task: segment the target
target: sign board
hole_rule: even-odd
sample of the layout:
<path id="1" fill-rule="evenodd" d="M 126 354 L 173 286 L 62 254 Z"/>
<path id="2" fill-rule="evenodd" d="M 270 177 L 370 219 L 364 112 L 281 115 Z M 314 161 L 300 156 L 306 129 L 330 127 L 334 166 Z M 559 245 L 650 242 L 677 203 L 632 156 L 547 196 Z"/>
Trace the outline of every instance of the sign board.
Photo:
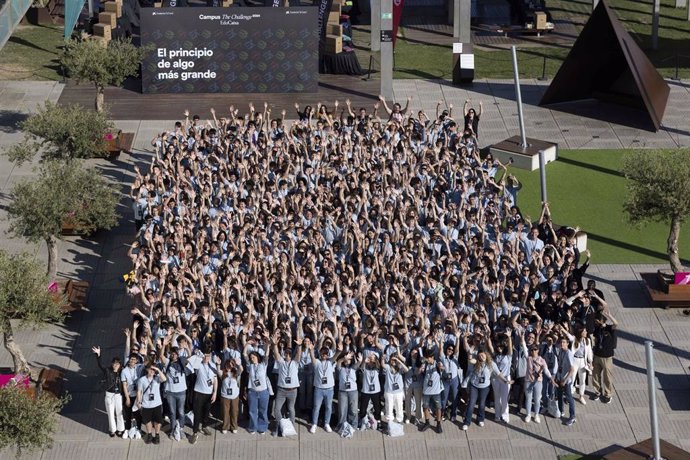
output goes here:
<path id="1" fill-rule="evenodd" d="M 384 19 L 392 19 L 393 16 L 392 13 L 382 13 L 381 18 Z"/>
<path id="2" fill-rule="evenodd" d="M 319 42 L 318 9 L 314 7 L 276 8 L 141 8 L 141 46 L 151 45 L 153 50 L 142 62 L 142 88 L 144 93 L 231 93 L 317 92 L 318 86 L 318 46 Z"/>
<path id="3" fill-rule="evenodd" d="M 393 42 L 393 36 L 394 38 L 393 31 L 391 30 L 381 30 L 380 37 L 381 37 L 381 41 L 382 43 L 387 42 Z"/>
<path id="4" fill-rule="evenodd" d="M 474 54 L 461 54 L 460 57 L 460 68 L 463 69 L 474 69 Z"/>

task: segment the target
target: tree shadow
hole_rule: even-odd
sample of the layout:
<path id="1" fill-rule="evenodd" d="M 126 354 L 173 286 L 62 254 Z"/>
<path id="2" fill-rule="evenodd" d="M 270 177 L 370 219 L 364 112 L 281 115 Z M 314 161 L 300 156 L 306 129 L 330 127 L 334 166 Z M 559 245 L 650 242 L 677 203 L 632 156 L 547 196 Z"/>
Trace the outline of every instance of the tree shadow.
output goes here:
<path id="1" fill-rule="evenodd" d="M 29 115 L 21 112 L 10 110 L 0 110 L 0 132 L 5 133 L 16 133 L 20 132 L 19 124 L 27 119 Z"/>

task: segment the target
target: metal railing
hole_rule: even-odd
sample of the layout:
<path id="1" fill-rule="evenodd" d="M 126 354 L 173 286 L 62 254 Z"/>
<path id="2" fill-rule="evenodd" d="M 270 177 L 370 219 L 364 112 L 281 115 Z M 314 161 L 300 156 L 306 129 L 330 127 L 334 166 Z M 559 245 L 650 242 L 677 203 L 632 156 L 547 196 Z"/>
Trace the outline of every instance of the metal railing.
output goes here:
<path id="1" fill-rule="evenodd" d="M 0 49 L 2 49 L 23 17 L 26 13 L 32 3 L 32 0 L 7 0 L 0 9 Z"/>

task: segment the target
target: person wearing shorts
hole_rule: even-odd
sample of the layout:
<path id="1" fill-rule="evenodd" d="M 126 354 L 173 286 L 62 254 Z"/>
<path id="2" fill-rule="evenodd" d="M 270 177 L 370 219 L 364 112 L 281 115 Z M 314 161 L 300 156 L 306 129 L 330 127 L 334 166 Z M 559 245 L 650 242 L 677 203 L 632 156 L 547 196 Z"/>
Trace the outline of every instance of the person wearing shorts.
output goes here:
<path id="1" fill-rule="evenodd" d="M 435 415 L 437 423 L 436 431 L 442 434 L 442 408 L 441 404 L 443 387 L 442 375 L 444 371 L 443 365 L 440 361 L 436 361 L 433 350 L 430 349 L 425 352 L 425 362 L 419 369 L 420 374 L 424 375 L 423 384 L 423 389 L 422 404 L 424 412 L 425 422 L 420 428 L 420 431 L 426 431 L 430 425 L 430 414 L 432 410 Z"/>
<path id="2" fill-rule="evenodd" d="M 160 384 L 168 380 L 163 372 L 152 364 L 146 365 L 146 373 L 137 382 L 137 398 L 134 406 L 141 408 L 141 420 L 146 430 L 145 443 L 160 444 L 160 431 L 163 420 Z"/>

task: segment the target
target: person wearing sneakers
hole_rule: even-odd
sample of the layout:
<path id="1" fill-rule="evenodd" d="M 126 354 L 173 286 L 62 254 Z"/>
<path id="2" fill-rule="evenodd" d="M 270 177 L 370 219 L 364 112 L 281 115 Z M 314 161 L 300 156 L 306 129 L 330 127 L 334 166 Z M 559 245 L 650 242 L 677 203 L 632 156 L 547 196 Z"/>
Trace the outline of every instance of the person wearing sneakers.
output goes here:
<path id="1" fill-rule="evenodd" d="M 513 356 L 512 352 L 513 350 L 512 340 L 510 336 L 506 334 L 496 338 L 495 354 L 493 360 L 497 367 L 503 379 L 493 379 L 492 383 L 493 391 L 495 415 L 495 419 L 509 424 L 509 406 L 508 404 L 510 392 L 510 385 L 506 383 L 511 377 L 511 368 Z M 521 331 L 521 335 L 516 336 L 524 342 L 524 331 Z"/>
<path id="2" fill-rule="evenodd" d="M 223 369 L 220 394 L 221 398 L 221 409 L 223 421 L 222 434 L 226 434 L 229 430 L 233 433 L 237 433 L 238 425 L 239 403 L 239 395 L 240 391 L 239 387 L 240 377 L 242 370 L 241 366 L 237 364 L 235 360 L 230 359 L 226 361 Z"/>
<path id="3" fill-rule="evenodd" d="M 395 413 L 395 421 L 402 424 L 404 420 L 403 410 L 404 396 L 404 387 L 403 376 L 408 370 L 404 363 L 404 359 L 398 350 L 396 355 L 391 356 L 389 364 L 385 363 L 383 355 L 381 360 L 384 378 L 384 408 L 385 418 L 388 423 L 393 422 Z"/>
<path id="4" fill-rule="evenodd" d="M 591 341 L 587 335 L 587 329 L 583 327 L 575 331 L 575 336 L 568 336 L 572 343 L 572 349 L 574 356 L 574 363 L 575 369 L 573 381 L 573 386 L 572 390 L 573 394 L 577 394 L 577 399 L 581 404 L 586 405 L 585 395 L 587 375 L 592 369 L 592 352 Z"/>
<path id="5" fill-rule="evenodd" d="M 165 374 L 159 369 L 151 364 L 146 366 L 146 374 L 138 379 L 137 384 L 137 395 L 134 407 L 141 408 L 141 422 L 145 425 L 146 431 L 145 443 L 160 444 L 160 431 L 163 420 L 160 384 L 167 380 Z"/>
<path id="6" fill-rule="evenodd" d="M 172 347 L 169 358 L 165 356 L 164 349 L 162 346 L 159 350 L 159 359 L 164 367 L 167 379 L 165 392 L 170 418 L 170 437 L 179 442 L 182 434 L 185 421 L 185 414 L 184 410 L 187 390 L 185 366 L 186 368 L 186 362 L 185 358 L 181 357 L 177 347 Z"/>
<path id="7" fill-rule="evenodd" d="M 246 344 L 244 351 L 244 358 L 247 363 L 247 373 L 248 379 L 247 390 L 247 400 L 249 415 L 249 423 L 248 430 L 250 434 L 258 433 L 263 434 L 268 430 L 268 413 L 269 393 L 268 388 L 267 365 L 264 359 L 256 350 L 249 352 L 249 348 L 250 344 Z M 267 347 L 268 341 L 265 342 Z"/>
<path id="8" fill-rule="evenodd" d="M 215 402 L 217 395 L 218 384 L 217 367 L 220 363 L 220 358 L 216 357 L 215 365 L 212 359 L 212 353 L 211 348 L 207 346 L 202 361 L 199 366 L 195 371 L 196 375 L 196 379 L 194 387 L 194 399 L 193 403 L 194 423 L 193 434 L 190 440 L 191 444 L 195 444 L 198 439 L 199 430 L 206 436 L 210 436 L 211 432 L 208 427 L 210 424 L 210 411 L 211 407 Z"/>
<path id="9" fill-rule="evenodd" d="M 442 376 L 444 388 L 442 394 L 442 398 L 441 405 L 444 410 L 449 410 L 449 418 L 452 422 L 456 422 L 458 403 L 458 396 L 460 384 L 463 380 L 463 372 L 458 360 L 459 356 L 459 329 L 456 334 L 456 341 L 457 347 L 451 342 L 446 343 L 445 348 L 445 353 L 441 347 L 440 361 L 443 365 L 445 370 Z M 450 404 L 450 408 L 446 407 Z"/>
<path id="10" fill-rule="evenodd" d="M 278 371 L 277 384 L 277 389 L 274 408 L 274 416 L 276 424 L 279 426 L 280 421 L 283 417 L 283 406 L 287 404 L 287 411 L 288 417 L 293 424 L 295 423 L 295 404 L 297 397 L 297 392 L 300 385 L 298 376 L 299 370 L 299 363 L 293 359 L 293 352 L 289 346 L 283 346 L 283 355 L 280 353 L 278 344 L 280 339 L 279 332 L 273 337 L 273 352 L 276 365 Z M 299 356 L 301 352 L 301 341 L 298 341 L 295 355 Z M 276 429 L 274 434 L 278 434 Z"/>
<path id="11" fill-rule="evenodd" d="M 514 382 L 505 378 L 500 372 L 498 368 L 489 355 L 485 351 L 480 351 L 474 361 L 472 369 L 465 378 L 464 386 L 468 386 L 469 390 L 469 399 L 462 428 L 464 431 L 468 430 L 472 417 L 474 406 L 478 403 L 478 411 L 477 422 L 480 427 L 484 427 L 485 411 L 485 405 L 491 383 L 492 376 L 501 379 L 504 383 L 509 385 Z"/>
<path id="12" fill-rule="evenodd" d="M 312 415 L 312 425 L 309 431 L 313 434 L 316 432 L 321 407 L 324 406 L 324 428 L 326 432 L 332 432 L 330 425 L 330 421 L 332 413 L 332 405 L 335 382 L 334 377 L 335 366 L 332 358 L 329 358 L 329 349 L 326 347 L 322 347 L 319 352 L 321 359 L 317 359 L 314 354 L 314 345 L 310 344 L 309 349 L 313 365 L 314 405 Z"/>
<path id="13" fill-rule="evenodd" d="M 92 350 L 96 356 L 98 366 L 102 372 L 105 391 L 105 406 L 108 417 L 109 425 L 109 433 L 110 437 L 121 437 L 125 431 L 123 412 L 123 404 L 122 393 L 121 376 L 122 364 L 120 358 L 114 357 L 109 367 L 104 367 L 101 361 L 101 347 L 93 347 Z"/>
<path id="14" fill-rule="evenodd" d="M 436 361 L 434 349 L 425 349 L 425 359 L 424 364 L 418 370 L 420 376 L 423 376 L 422 390 L 423 394 L 422 399 L 422 404 L 425 418 L 424 423 L 420 426 L 420 431 L 426 431 L 430 426 L 430 414 L 433 410 L 437 423 L 436 431 L 442 434 L 442 415 L 441 398 L 444 386 L 442 376 L 446 370 L 442 362 Z"/>
<path id="15" fill-rule="evenodd" d="M 606 404 L 610 403 L 613 395 L 612 373 L 613 367 L 613 358 L 617 342 L 617 331 L 618 323 L 616 319 L 611 315 L 605 302 L 604 307 L 595 317 L 595 329 L 593 335 L 594 340 L 593 353 L 593 376 L 594 400 L 598 400 L 601 396 L 601 402 Z M 610 320 L 611 324 L 606 323 Z"/>
<path id="16" fill-rule="evenodd" d="M 573 353 L 570 349 L 568 337 L 563 336 L 560 340 L 560 349 L 558 350 L 557 357 L 559 365 L 555 378 L 556 392 L 560 414 L 564 414 L 564 398 L 567 399 L 569 407 L 569 417 L 564 423 L 568 426 L 572 426 L 576 421 L 576 410 L 574 400 L 572 393 L 572 379 L 574 378 L 575 370 Z"/>
<path id="17" fill-rule="evenodd" d="M 422 380 L 419 370 L 422 365 L 419 348 L 416 347 L 411 349 L 407 358 L 407 364 L 408 370 L 405 376 L 405 395 L 404 408 L 406 416 L 406 424 L 411 422 L 416 424 L 422 420 L 422 393 L 423 395 Z M 412 413 L 412 401 L 413 397 L 415 404 L 415 414 Z"/>
<path id="18" fill-rule="evenodd" d="M 357 370 L 360 366 L 363 358 L 360 352 L 356 361 L 354 357 L 354 352 L 350 351 L 341 356 L 337 361 L 337 365 L 339 388 L 338 401 L 339 415 L 337 428 L 340 430 L 347 421 L 352 427 L 357 427 L 358 423 L 358 406 L 359 394 L 357 386 Z"/>
<path id="19" fill-rule="evenodd" d="M 362 418 L 367 417 L 367 409 L 371 401 L 373 408 L 372 415 L 376 421 L 378 426 L 381 420 L 381 383 L 380 379 L 381 371 L 380 362 L 378 356 L 374 353 L 370 353 L 364 361 L 362 368 L 362 387 L 360 392 L 359 405 L 359 413 Z M 381 353 L 383 360 L 386 354 Z"/>
<path id="20" fill-rule="evenodd" d="M 527 359 L 527 369 L 525 391 L 525 401 L 526 415 L 524 421 L 528 424 L 531 420 L 532 406 L 534 403 L 534 419 L 535 423 L 541 423 L 540 412 L 542 389 L 542 384 L 544 376 L 554 383 L 553 377 L 544 358 L 539 355 L 539 346 L 534 344 L 529 347 L 529 355 Z"/>
<path id="21" fill-rule="evenodd" d="M 121 379 L 124 397 L 123 414 L 125 426 L 125 430 L 123 436 L 125 439 L 130 437 L 130 432 L 136 434 L 141 424 L 141 414 L 134 404 L 137 394 L 137 383 L 143 372 L 144 366 L 139 363 L 139 358 L 136 353 L 132 353 L 129 358 L 127 366 L 121 371 Z"/>

